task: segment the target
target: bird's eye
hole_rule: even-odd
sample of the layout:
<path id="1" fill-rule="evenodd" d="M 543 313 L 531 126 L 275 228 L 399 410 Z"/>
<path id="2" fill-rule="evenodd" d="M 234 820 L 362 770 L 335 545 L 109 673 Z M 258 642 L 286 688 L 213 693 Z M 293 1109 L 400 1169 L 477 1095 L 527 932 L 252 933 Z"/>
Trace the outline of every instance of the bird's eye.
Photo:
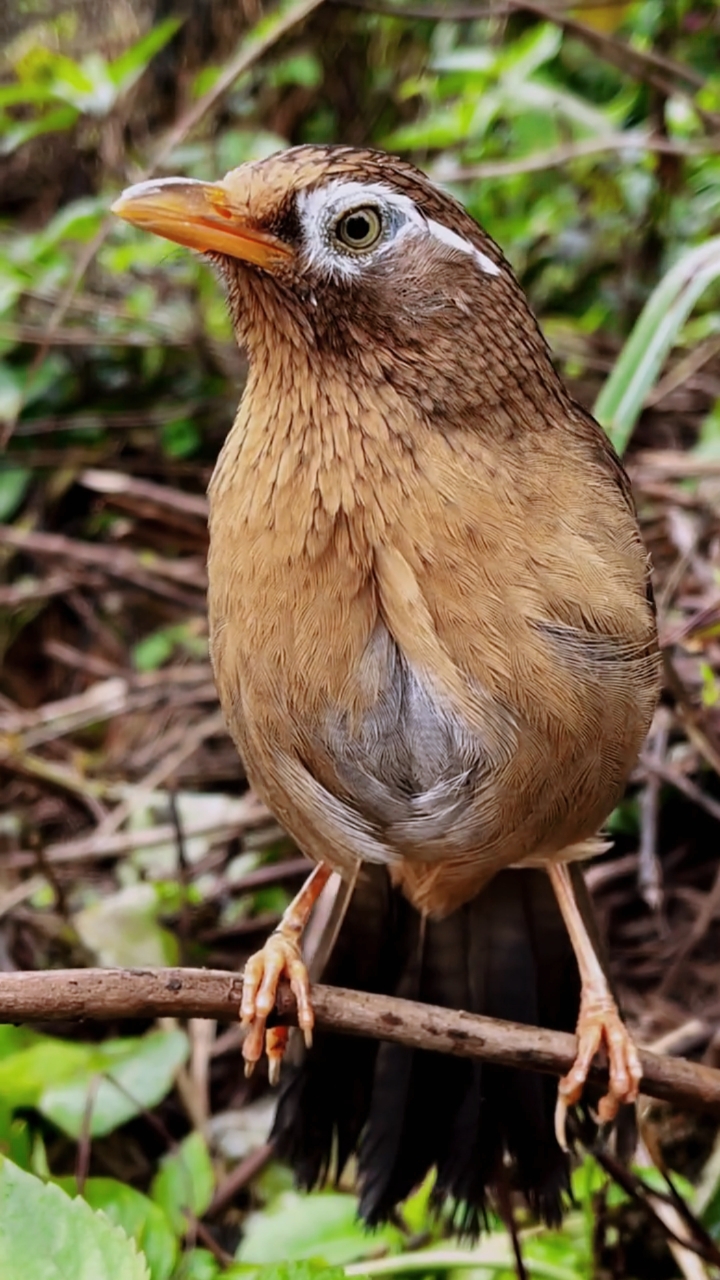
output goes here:
<path id="1" fill-rule="evenodd" d="M 338 221 L 335 227 L 335 234 L 340 243 L 347 249 L 355 251 L 365 251 L 373 247 L 381 237 L 383 229 L 383 224 L 379 210 L 372 206 L 362 206 L 344 214 Z"/>

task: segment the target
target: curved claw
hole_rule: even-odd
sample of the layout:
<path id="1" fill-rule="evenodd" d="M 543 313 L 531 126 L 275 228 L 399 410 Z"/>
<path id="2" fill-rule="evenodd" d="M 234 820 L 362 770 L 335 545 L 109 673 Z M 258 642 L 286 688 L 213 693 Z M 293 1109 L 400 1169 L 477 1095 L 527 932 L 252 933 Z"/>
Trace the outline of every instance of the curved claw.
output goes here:
<path id="1" fill-rule="evenodd" d="M 642 1069 L 637 1049 L 611 996 L 582 1001 L 577 1027 L 578 1051 L 573 1067 L 559 1083 L 555 1119 L 555 1132 L 559 1145 L 566 1151 L 565 1122 L 568 1108 L 580 1100 L 595 1054 L 604 1046 L 608 1057 L 608 1089 L 598 1105 L 599 1120 L 604 1123 L 614 1120 L 621 1105 L 631 1104 L 637 1100 L 642 1073 Z"/>
<path id="2" fill-rule="evenodd" d="M 279 983 L 284 978 L 288 979 L 296 999 L 298 1024 L 303 1032 L 306 1044 L 311 1046 L 314 1017 L 310 996 L 309 976 L 300 952 L 298 940 L 290 930 L 284 931 L 282 927 L 269 937 L 261 950 L 251 956 L 245 967 L 240 1012 L 241 1025 L 248 1029 L 242 1048 L 246 1076 L 251 1075 L 265 1048 L 268 1055 L 270 1084 L 277 1084 L 288 1037 L 287 1028 L 272 1028 L 266 1032 L 266 1020 L 274 1008 Z"/>

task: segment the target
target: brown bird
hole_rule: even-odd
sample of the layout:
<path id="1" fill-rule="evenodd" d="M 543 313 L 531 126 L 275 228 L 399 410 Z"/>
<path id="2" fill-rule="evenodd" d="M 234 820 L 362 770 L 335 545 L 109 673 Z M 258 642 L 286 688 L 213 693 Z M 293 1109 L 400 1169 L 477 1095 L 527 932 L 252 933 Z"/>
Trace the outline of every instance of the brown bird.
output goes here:
<path id="1" fill-rule="evenodd" d="M 241 167 L 216 184 L 169 178 L 129 188 L 113 208 L 122 218 L 209 256 L 225 280 L 237 340 L 250 354 L 248 383 L 210 486 L 209 602 L 212 662 L 227 722 L 254 787 L 317 867 L 270 939 L 246 967 L 241 1017 L 248 1029 L 243 1052 L 249 1068 L 261 1057 L 278 981 L 290 977 L 309 1050 L 282 1092 L 274 1133 L 303 1185 L 313 1185 L 358 1148 L 362 1214 L 372 1223 L 387 1216 L 434 1164 L 437 1198 L 461 1202 L 470 1225 L 510 1175 L 545 1218 L 557 1218 L 567 1180 L 565 1111 L 580 1099 L 592 1058 L 605 1046 L 610 1084 L 597 1109 L 604 1122 L 637 1097 L 641 1065 L 603 972 L 578 862 L 602 848 L 597 832 L 622 793 L 654 713 L 659 677 L 655 621 L 648 567 L 626 474 L 602 430 L 563 388 L 530 308 L 501 251 L 457 202 L 409 164 L 379 152 L 308 145 Z M 345 914 L 324 976 L 341 984 L 578 1032 L 577 1061 L 560 1085 L 553 1130 L 553 1090 L 541 1076 L 322 1033 L 310 1049 L 314 1014 L 299 938 L 332 870 L 345 879 Z M 277 1076 L 286 1036 L 267 1033 L 272 1077 Z"/>

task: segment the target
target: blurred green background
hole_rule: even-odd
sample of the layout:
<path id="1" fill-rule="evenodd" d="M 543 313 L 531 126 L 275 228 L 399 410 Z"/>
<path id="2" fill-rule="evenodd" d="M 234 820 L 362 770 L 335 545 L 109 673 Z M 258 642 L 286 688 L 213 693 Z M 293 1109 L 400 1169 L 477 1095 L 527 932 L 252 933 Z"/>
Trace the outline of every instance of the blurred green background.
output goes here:
<path id="1" fill-rule="evenodd" d="M 302 141 L 372 145 L 404 154 L 453 191 L 503 248 L 535 307 L 564 377 L 627 456 L 654 565 L 669 686 L 629 797 L 612 818 L 616 847 L 590 874 L 626 1007 L 641 1039 L 716 1061 L 720 994 L 716 876 L 720 743 L 720 12 L 714 0 L 521 4 L 511 0 L 296 0 L 276 8 L 253 0 L 4 1 L 0 26 L 0 963 L 3 969 L 180 963 L 236 968 L 281 912 L 303 863 L 247 788 L 215 704 L 204 614 L 205 488 L 242 388 L 246 365 L 233 340 L 218 279 L 199 258 L 113 220 L 108 207 L 122 187 L 157 173 L 215 179 L 234 166 Z M 395 1227 L 368 1236 L 357 1224 L 350 1177 L 337 1192 L 298 1197 L 264 1145 L 272 1105 L 262 1080 L 242 1081 L 236 1028 L 136 1020 L 133 1024 L 0 1029 L 0 1269 L 3 1279 L 213 1280 L 221 1276 L 412 1275 L 507 1279 L 516 1273 L 505 1232 L 496 1219 L 477 1248 L 451 1239 L 427 1211 L 429 1187 L 420 1189 Z M 669 1248 L 656 1221 L 586 1159 L 574 1177 L 575 1203 L 561 1232 L 540 1231 L 519 1215 L 529 1276 L 551 1278 L 712 1276 L 712 1263 Z M 715 1123 L 655 1108 L 651 1130 L 697 1215 L 720 1237 L 720 1158 Z"/>

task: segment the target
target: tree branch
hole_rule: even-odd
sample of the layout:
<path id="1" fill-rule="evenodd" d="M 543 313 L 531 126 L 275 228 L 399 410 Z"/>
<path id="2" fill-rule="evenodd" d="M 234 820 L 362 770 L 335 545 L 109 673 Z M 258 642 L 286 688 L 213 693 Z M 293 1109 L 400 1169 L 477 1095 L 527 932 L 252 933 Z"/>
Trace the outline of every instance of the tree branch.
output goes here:
<path id="1" fill-rule="evenodd" d="M 222 971 L 169 968 L 165 969 L 93 969 L 22 972 L 0 975 L 0 1021 L 12 1023 L 77 1019 L 114 1019 L 168 1016 L 235 1020 L 239 1009 L 243 976 Z M 477 1058 L 503 1065 L 562 1075 L 571 1067 L 576 1051 L 575 1036 L 403 1000 L 315 984 L 313 988 L 313 1003 L 318 1026 L 340 1032 L 398 1042 L 415 1048 Z M 720 1112 L 720 1071 L 703 1065 L 641 1051 L 643 1072 L 642 1093 L 682 1105 Z M 283 1022 L 294 1022 L 295 1002 L 288 986 L 280 987 L 276 1009 Z M 606 1080 L 606 1072 L 598 1066 L 590 1076 L 599 1083 Z"/>

